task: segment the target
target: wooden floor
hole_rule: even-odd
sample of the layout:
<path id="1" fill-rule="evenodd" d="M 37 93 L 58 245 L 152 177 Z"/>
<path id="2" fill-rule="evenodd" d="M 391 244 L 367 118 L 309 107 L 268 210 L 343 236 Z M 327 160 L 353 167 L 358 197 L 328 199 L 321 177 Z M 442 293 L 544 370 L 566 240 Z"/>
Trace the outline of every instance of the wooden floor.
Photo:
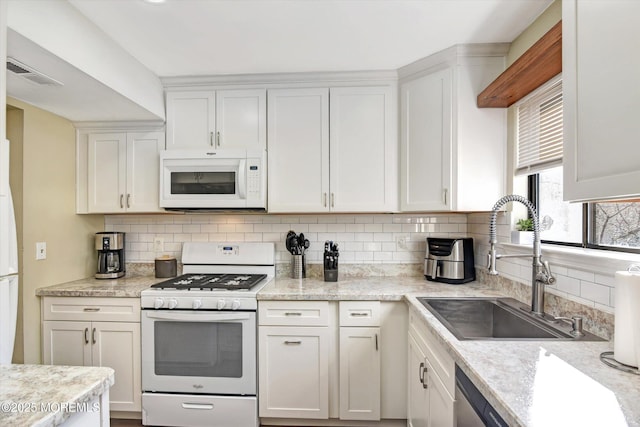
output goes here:
<path id="1" fill-rule="evenodd" d="M 110 421 L 110 426 L 113 427 L 138 427 L 142 426 L 142 421 L 140 420 L 122 419 L 117 419 L 111 418 Z"/>

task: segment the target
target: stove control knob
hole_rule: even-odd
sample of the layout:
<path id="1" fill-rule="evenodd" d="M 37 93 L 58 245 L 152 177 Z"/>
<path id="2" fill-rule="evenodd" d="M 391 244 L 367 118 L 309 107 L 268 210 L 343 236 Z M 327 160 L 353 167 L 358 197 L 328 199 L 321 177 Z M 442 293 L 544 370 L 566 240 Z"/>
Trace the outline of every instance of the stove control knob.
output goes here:
<path id="1" fill-rule="evenodd" d="M 222 310 L 225 306 L 226 305 L 226 301 L 223 299 L 221 299 L 217 301 L 217 308 L 218 310 Z"/>
<path id="2" fill-rule="evenodd" d="M 159 309 L 163 307 L 164 305 L 164 299 L 162 298 L 156 298 L 154 302 L 154 307 L 155 309 Z"/>
<path id="3" fill-rule="evenodd" d="M 232 305 L 232 310 L 236 310 L 240 308 L 241 304 L 239 300 L 233 300 Z"/>
<path id="4" fill-rule="evenodd" d="M 178 306 L 178 301 L 174 298 L 170 298 L 168 302 L 168 307 L 169 309 L 173 309 Z"/>
<path id="5" fill-rule="evenodd" d="M 192 305 L 193 309 L 199 309 L 202 305 L 202 301 L 199 299 L 195 299 L 197 300 L 193 300 Z"/>

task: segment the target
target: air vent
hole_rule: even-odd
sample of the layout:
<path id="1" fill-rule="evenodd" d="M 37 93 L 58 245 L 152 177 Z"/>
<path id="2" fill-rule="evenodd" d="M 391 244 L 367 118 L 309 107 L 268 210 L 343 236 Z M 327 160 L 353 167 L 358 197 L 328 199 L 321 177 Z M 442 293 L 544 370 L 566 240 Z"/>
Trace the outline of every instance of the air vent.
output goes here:
<path id="1" fill-rule="evenodd" d="M 6 67 L 8 71 L 10 71 L 20 77 L 24 78 L 33 82 L 41 85 L 56 86 L 63 86 L 63 83 L 60 82 L 18 61 L 13 58 L 8 57 Z"/>

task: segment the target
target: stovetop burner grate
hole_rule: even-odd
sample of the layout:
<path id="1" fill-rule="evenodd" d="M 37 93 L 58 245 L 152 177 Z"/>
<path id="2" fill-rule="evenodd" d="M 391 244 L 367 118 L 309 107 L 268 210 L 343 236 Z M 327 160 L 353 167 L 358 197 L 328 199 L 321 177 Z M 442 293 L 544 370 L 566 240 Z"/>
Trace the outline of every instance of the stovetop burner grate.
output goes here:
<path id="1" fill-rule="evenodd" d="M 185 274 L 166 281 L 152 285 L 151 288 L 160 289 L 193 290 L 248 290 L 266 278 L 267 274 Z"/>

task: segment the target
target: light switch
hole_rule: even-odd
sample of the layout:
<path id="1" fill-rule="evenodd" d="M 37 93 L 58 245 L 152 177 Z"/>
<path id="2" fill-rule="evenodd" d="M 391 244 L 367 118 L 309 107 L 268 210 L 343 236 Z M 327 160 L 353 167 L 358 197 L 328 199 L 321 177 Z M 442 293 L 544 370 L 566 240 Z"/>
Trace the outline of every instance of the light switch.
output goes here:
<path id="1" fill-rule="evenodd" d="M 36 245 L 36 260 L 45 260 L 46 258 L 46 242 L 37 242 Z"/>

